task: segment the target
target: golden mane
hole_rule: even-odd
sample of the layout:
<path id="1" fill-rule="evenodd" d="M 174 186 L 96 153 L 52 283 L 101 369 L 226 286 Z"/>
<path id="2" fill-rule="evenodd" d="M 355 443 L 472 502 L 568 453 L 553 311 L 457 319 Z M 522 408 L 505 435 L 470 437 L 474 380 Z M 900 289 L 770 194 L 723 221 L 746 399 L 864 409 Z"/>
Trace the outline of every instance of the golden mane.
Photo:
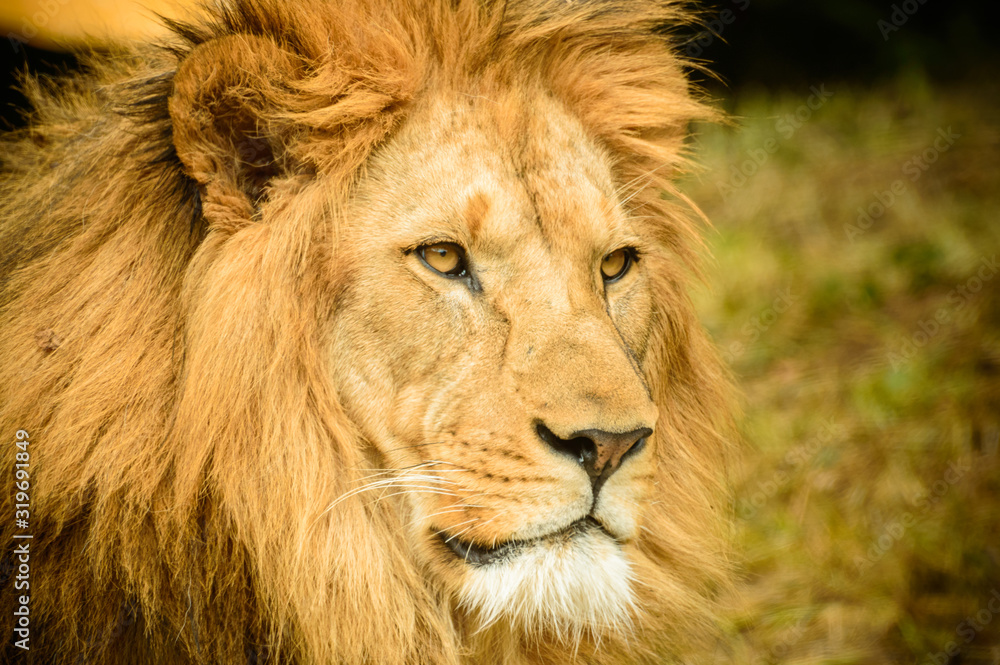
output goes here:
<path id="1" fill-rule="evenodd" d="M 319 322 L 336 316 L 337 267 L 329 255 L 353 187 L 369 156 L 405 121 L 412 104 L 433 90 L 474 91 L 485 78 L 512 88 L 540 83 L 561 100 L 614 159 L 617 184 L 679 261 L 656 276 L 656 331 L 647 363 L 657 367 L 650 386 L 660 410 L 660 504 L 651 510 L 641 548 L 657 566 L 635 571 L 644 620 L 631 635 L 605 635 L 598 646 L 580 648 L 581 662 L 659 662 L 708 619 L 713 591 L 727 579 L 720 488 L 728 418 L 728 381 L 685 296 L 698 228 L 673 197 L 689 120 L 713 115 L 693 97 L 663 28 L 691 20 L 677 2 L 402 0 L 238 0 L 197 23 L 175 25 L 177 40 L 166 46 L 144 46 L 88 58 L 89 72 L 56 82 L 26 81 L 34 108 L 27 128 L 0 138 L 0 358 L 0 422 L 7 470 L 13 465 L 17 429 L 30 434 L 31 650 L 49 662 L 377 663 L 568 662 L 563 649 L 465 625 L 448 600 L 427 584 L 397 536 L 401 525 L 389 505 L 360 496 L 337 501 L 357 485 L 368 462 L 326 376 Z M 260 209 L 285 211 L 285 222 L 234 236 L 244 222 L 210 203 L 177 154 L 174 135 L 186 122 L 168 107 L 185 62 L 206 47 L 222 50 L 221 61 L 244 86 L 227 92 L 264 109 L 245 141 L 233 143 L 242 164 L 281 164 L 282 175 L 265 188 L 252 179 L 238 183 Z M 14 569 L 14 475 L 8 471 L 2 481 L 5 554 Z M 240 49 L 257 49 L 262 42 L 276 53 L 264 72 L 241 71 Z M 315 172 L 331 176 L 339 189 L 321 194 L 309 185 Z M 10 609 L 21 592 L 6 583 L 2 605 Z M 20 651 L 8 640 L 0 650 L 7 660 Z M 0 623 L 9 637 L 15 624 L 8 611 Z M 228 165 L 234 154 L 209 156 Z M 240 193 L 219 190 L 214 201 Z"/>

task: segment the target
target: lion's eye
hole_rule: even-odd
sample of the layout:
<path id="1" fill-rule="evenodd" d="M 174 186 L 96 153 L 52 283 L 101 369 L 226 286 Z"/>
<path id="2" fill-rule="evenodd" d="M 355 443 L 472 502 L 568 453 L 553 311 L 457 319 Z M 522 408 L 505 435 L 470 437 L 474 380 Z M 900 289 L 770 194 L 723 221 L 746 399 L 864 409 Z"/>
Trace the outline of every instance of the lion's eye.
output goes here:
<path id="1" fill-rule="evenodd" d="M 465 276 L 467 271 L 465 252 L 459 245 L 452 243 L 437 243 L 435 244 L 422 246 L 417 249 L 417 253 L 426 265 L 435 271 L 449 278 L 456 278 Z"/>
<path id="2" fill-rule="evenodd" d="M 630 248 L 621 248 L 606 255 L 603 259 L 601 265 L 601 271 L 603 279 L 607 283 L 616 281 L 622 277 L 628 272 L 634 261 L 633 250 Z"/>

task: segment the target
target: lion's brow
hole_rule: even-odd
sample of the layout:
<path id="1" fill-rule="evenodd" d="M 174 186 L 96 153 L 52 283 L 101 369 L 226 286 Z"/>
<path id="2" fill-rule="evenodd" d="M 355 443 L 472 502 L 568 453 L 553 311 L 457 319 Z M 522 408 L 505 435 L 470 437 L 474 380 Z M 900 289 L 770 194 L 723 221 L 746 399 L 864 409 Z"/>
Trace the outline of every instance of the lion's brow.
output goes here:
<path id="1" fill-rule="evenodd" d="M 463 219 L 467 227 L 470 239 L 471 238 L 474 242 L 483 226 L 483 223 L 491 207 L 491 202 L 488 196 L 482 192 L 478 192 L 472 195 L 466 203 L 465 209 L 463 215 Z"/>

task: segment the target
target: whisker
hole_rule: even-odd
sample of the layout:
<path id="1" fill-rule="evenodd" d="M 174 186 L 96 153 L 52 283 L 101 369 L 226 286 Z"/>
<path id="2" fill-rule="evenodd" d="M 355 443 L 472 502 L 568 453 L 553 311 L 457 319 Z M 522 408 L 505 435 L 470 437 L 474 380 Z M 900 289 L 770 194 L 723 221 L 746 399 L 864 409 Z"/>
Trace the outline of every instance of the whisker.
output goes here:
<path id="1" fill-rule="evenodd" d="M 472 524 L 472 525 L 458 532 L 453 534 L 445 540 L 449 542 L 454 539 L 459 537 L 473 528 L 476 524 Z M 473 519 L 476 522 L 480 521 L 481 518 L 477 517 Z"/>
<path id="2" fill-rule="evenodd" d="M 317 520 L 342 502 L 363 492 L 383 488 L 396 487 L 419 488 L 450 496 L 457 496 L 454 492 L 438 486 L 429 484 L 422 486 L 419 482 L 456 484 L 451 481 L 431 476 L 422 477 L 412 475 L 408 476 L 401 476 L 397 478 L 378 479 L 356 488 L 338 497 L 317 517 Z"/>
<path id="3" fill-rule="evenodd" d="M 459 527 L 466 524 L 473 523 L 479 520 L 481 518 L 477 517 L 474 517 L 470 519 L 453 525 L 453 529 L 455 527 Z M 448 538 L 447 541 L 451 541 L 451 538 Z"/>
<path id="4" fill-rule="evenodd" d="M 367 474 L 366 477 L 386 476 L 416 470 L 423 468 L 427 468 L 432 465 L 415 465 L 398 470 L 386 469 L 355 469 L 358 471 Z M 458 472 L 470 472 L 465 468 L 457 468 L 453 469 L 433 469 L 435 473 Z"/>
<path id="5" fill-rule="evenodd" d="M 453 471 L 470 471 L 466 468 L 453 463 L 442 460 L 429 460 L 417 464 L 397 469 L 385 468 L 356 468 L 355 470 L 368 473 L 371 475 L 387 475 L 403 473 L 414 470 L 442 465 L 457 467 L 453 469 L 434 469 L 438 472 Z"/>
<path id="6" fill-rule="evenodd" d="M 484 527 L 488 525 L 495 520 L 500 517 L 502 513 L 497 513 L 497 514 L 485 521 L 481 526 Z M 497 545 L 497 538 L 498 537 L 494 536 L 491 542 L 491 548 L 495 548 Z"/>
<path id="7" fill-rule="evenodd" d="M 410 527 L 417 522 L 421 520 L 431 520 L 439 516 L 447 514 L 465 512 L 466 508 L 464 507 L 438 511 L 425 516 L 416 517 L 407 523 L 406 527 Z"/>
<path id="8" fill-rule="evenodd" d="M 430 446 L 437 445 L 443 445 L 449 442 L 446 441 L 433 441 L 429 442 L 419 443 L 413 444 L 409 444 L 385 450 L 385 453 L 398 451 L 399 450 L 406 450 Z"/>
<path id="9" fill-rule="evenodd" d="M 417 488 L 407 489 L 403 491 L 380 495 L 374 502 L 378 503 L 384 499 L 402 495 L 416 493 L 416 491 L 422 491 L 431 494 L 438 494 L 450 496 L 448 493 L 430 490 L 426 488 L 421 488 Z"/>
<path id="10" fill-rule="evenodd" d="M 390 484 L 401 481 L 416 480 L 452 485 L 459 484 L 449 479 L 430 474 L 407 473 L 394 476 L 367 479 L 367 485 L 375 485 Z"/>

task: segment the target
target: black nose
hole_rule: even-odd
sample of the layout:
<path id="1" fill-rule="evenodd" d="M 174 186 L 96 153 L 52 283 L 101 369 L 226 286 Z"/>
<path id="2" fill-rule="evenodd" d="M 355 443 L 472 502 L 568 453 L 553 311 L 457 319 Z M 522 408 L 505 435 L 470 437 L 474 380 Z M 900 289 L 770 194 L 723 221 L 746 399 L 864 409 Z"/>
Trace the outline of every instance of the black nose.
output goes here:
<path id="1" fill-rule="evenodd" d="M 576 459 L 590 476 L 595 497 L 603 484 L 619 467 L 623 459 L 641 449 L 652 432 L 650 428 L 642 428 L 623 433 L 618 433 L 595 429 L 581 430 L 574 433 L 567 439 L 560 438 L 542 423 L 538 423 L 535 428 L 540 438 L 556 451 Z"/>

